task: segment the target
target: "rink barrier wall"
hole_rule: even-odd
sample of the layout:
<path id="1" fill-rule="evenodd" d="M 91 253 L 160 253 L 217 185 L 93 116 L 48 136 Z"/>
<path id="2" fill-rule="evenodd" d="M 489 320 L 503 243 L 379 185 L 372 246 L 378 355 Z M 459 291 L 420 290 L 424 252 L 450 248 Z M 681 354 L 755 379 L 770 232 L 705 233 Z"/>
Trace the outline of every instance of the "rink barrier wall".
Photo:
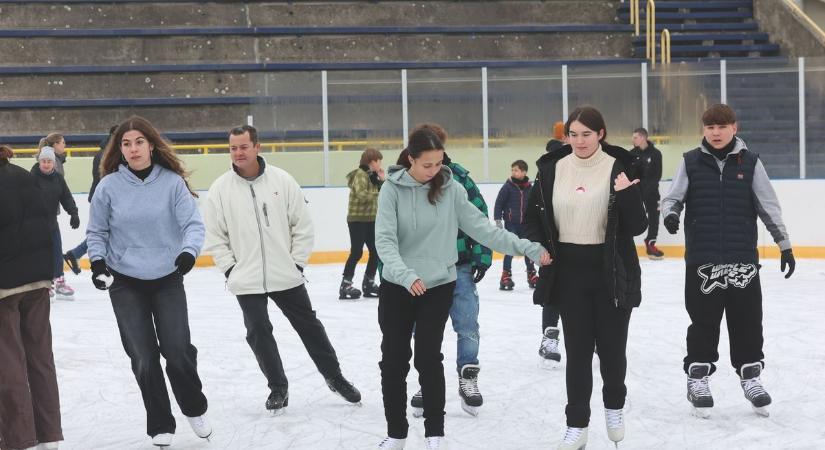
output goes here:
<path id="1" fill-rule="evenodd" d="M 825 180 L 774 180 L 773 184 L 783 210 L 783 217 L 789 232 L 795 256 L 799 258 L 825 258 L 825 230 L 821 225 L 825 220 L 825 210 L 820 204 L 825 195 Z M 310 264 L 343 263 L 348 256 L 350 246 L 346 223 L 348 187 L 313 188 L 304 186 L 303 191 L 308 202 L 315 228 L 315 249 L 310 258 Z M 82 242 L 89 211 L 89 204 L 84 193 L 75 193 L 74 197 L 79 209 L 81 227 L 74 231 L 68 225 L 69 217 L 64 213 L 58 216 L 65 252 Z M 683 257 L 684 253 L 682 230 L 675 235 L 669 235 L 661 223 L 657 245 L 669 257 Z M 760 220 L 759 225 L 759 250 L 761 258 L 778 258 L 780 252 Z M 481 183 L 479 188 L 488 205 L 491 219 L 496 196 L 502 184 L 496 183 Z M 201 255 L 196 262 L 199 267 L 213 265 L 210 255 Z M 635 239 L 640 257 L 645 257 L 642 235 Z M 670 181 L 660 183 L 660 192 L 665 196 L 670 186 Z M 202 207 L 209 192 L 199 191 L 198 202 Z M 88 261 L 82 258 L 81 266 L 88 269 Z M 362 262 L 366 262 L 367 254 L 365 250 Z M 502 258 L 501 254 L 494 254 L 495 259 Z"/>

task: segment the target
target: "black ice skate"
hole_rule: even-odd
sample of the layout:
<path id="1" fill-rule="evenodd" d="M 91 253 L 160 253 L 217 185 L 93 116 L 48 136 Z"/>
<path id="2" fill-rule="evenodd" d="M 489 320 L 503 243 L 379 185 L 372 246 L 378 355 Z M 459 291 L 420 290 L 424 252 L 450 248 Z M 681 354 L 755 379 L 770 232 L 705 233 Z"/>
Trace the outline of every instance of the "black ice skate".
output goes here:
<path id="1" fill-rule="evenodd" d="M 559 329 L 556 327 L 547 327 L 545 330 L 538 353 L 540 357 L 539 362 L 540 367 L 547 369 L 551 369 L 557 367 L 562 359 L 558 348 L 559 340 Z"/>
<path id="2" fill-rule="evenodd" d="M 419 391 L 411 398 L 410 405 L 412 409 L 412 413 L 414 417 L 419 418 L 423 416 L 423 398 L 420 388 Z"/>
<path id="3" fill-rule="evenodd" d="M 347 300 L 351 299 L 353 300 L 361 298 L 361 291 L 360 291 L 352 286 L 352 280 L 344 278 L 341 283 L 339 291 L 339 300 Z"/>
<path id="4" fill-rule="evenodd" d="M 374 298 L 378 297 L 378 287 L 375 283 L 373 279 L 367 279 L 365 278 L 362 284 L 362 289 L 363 297 L 368 298 Z"/>
<path id="5" fill-rule="evenodd" d="M 265 404 L 266 409 L 271 412 L 275 415 L 280 415 L 286 412 L 284 408 L 288 406 L 288 392 L 273 391 L 269 396 Z"/>
<path id="6" fill-rule="evenodd" d="M 473 416 L 477 416 L 483 403 L 483 398 L 478 389 L 478 374 L 481 368 L 475 364 L 466 364 L 461 368 L 459 380 L 459 392 L 461 399 L 461 407 L 467 413 Z"/>
<path id="7" fill-rule="evenodd" d="M 708 418 L 710 415 L 710 410 L 714 405 L 713 399 L 709 387 L 709 376 L 711 368 L 711 364 L 707 363 L 691 363 L 688 370 L 687 387 L 687 398 L 691 403 L 693 407 L 693 415 L 702 418 Z"/>
<path id="8" fill-rule="evenodd" d="M 764 389 L 761 383 L 760 377 L 762 368 L 761 362 L 757 362 L 743 365 L 740 369 L 741 378 L 740 382 L 746 399 L 750 401 L 755 412 L 759 415 L 764 417 L 768 417 L 769 413 L 766 407 L 771 404 L 771 397 Z"/>
<path id="9" fill-rule="evenodd" d="M 514 283 L 512 280 L 512 276 L 511 271 L 507 270 L 503 270 L 502 273 L 500 283 L 500 290 L 512 291 L 514 287 Z"/>
<path id="10" fill-rule="evenodd" d="M 347 401 L 351 403 L 360 405 L 361 397 L 360 391 L 351 383 L 343 377 L 344 376 L 340 374 L 325 381 L 331 391 L 339 395 Z"/>

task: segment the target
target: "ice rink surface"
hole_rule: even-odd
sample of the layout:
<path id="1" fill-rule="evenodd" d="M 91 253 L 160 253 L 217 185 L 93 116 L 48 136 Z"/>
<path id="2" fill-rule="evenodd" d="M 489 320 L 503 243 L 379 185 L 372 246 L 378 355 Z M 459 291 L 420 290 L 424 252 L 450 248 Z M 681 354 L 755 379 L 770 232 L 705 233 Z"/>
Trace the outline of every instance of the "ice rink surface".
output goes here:
<path id="1" fill-rule="evenodd" d="M 762 261 L 766 367 L 762 379 L 774 401 L 769 419 L 754 415 L 730 366 L 727 334 L 723 324 L 719 369 L 710 382 L 716 405 L 709 421 L 690 416 L 682 364 L 688 318 L 683 306 L 684 263 L 681 259 L 643 262 L 643 301 L 631 318 L 628 352 L 626 435 L 620 449 L 825 449 L 825 260 L 799 260 L 794 277 L 784 280 L 777 260 Z M 378 366 L 380 335 L 377 319 L 377 299 L 338 301 L 337 292 L 343 265 L 311 265 L 306 272 L 311 300 L 337 352 L 344 373 L 363 393 L 363 406 L 351 406 L 327 388 L 292 328 L 271 301 L 270 313 L 290 385 L 290 402 L 285 414 L 274 418 L 263 408 L 269 390 L 246 341 L 241 311 L 234 297 L 225 289 L 223 276 L 214 268 L 196 269 L 186 277 L 192 341 L 198 349 L 199 370 L 210 405 L 208 413 L 214 429 L 210 443 L 197 439 L 175 404 L 174 412 L 179 425 L 172 449 L 373 449 L 385 435 Z M 455 366 L 455 334 L 448 323 L 443 346 L 447 384 L 446 432 L 449 449 L 555 449 L 564 433 L 565 382 L 563 366 L 549 371 L 538 367 L 541 309 L 532 304 L 521 259 L 514 260 L 515 291 L 498 291 L 501 261 L 496 261 L 478 287 L 481 300 L 481 339 L 479 387 L 485 399 L 480 415 L 474 419 L 460 409 Z M 141 397 L 122 346 L 107 293 L 93 289 L 87 270 L 79 276 L 67 275 L 67 280 L 77 291 L 75 302 L 53 302 L 52 321 L 65 439 L 61 449 L 154 449 L 145 432 L 145 415 Z M 594 388 L 588 450 L 614 448 L 605 432 L 598 359 L 593 358 Z M 424 449 L 423 419 L 414 419 L 408 409 L 411 424 L 407 449 Z M 408 378 L 408 396 L 418 389 L 414 368 Z M 357 269 L 356 283 L 359 287 L 363 264 Z"/>

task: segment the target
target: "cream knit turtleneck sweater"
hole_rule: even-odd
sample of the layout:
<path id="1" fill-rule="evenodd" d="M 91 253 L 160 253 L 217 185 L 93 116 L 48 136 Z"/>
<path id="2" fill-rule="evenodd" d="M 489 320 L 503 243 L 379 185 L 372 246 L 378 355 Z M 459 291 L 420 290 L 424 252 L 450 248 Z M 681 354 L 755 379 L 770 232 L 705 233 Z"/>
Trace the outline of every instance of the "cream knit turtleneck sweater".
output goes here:
<path id="1" fill-rule="evenodd" d="M 555 171 L 555 180 L 553 191 L 554 220 L 559 233 L 559 242 L 584 245 L 604 243 L 606 231 L 608 202 L 610 194 L 611 172 L 615 159 L 602 151 L 601 146 L 588 159 L 582 159 L 572 153 L 558 161 Z"/>

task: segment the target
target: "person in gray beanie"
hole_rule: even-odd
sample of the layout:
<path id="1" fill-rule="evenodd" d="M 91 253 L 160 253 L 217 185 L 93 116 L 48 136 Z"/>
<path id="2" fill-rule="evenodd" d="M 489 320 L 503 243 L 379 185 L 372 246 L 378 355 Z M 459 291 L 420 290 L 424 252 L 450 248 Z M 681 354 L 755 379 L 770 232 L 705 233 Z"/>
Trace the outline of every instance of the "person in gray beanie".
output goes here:
<path id="1" fill-rule="evenodd" d="M 57 219 L 60 206 L 70 215 L 70 225 L 73 229 L 77 229 L 80 223 L 78 214 L 78 210 L 64 177 L 55 168 L 56 155 L 53 147 L 47 146 L 42 148 L 38 157 L 38 163 L 31 171 L 41 191 L 42 198 L 48 211 L 53 213 L 50 223 L 50 230 L 52 234 L 54 270 L 53 276 L 54 280 L 54 287 L 49 294 L 61 300 L 74 300 L 74 290 L 65 281 L 63 274 L 62 242 Z"/>

